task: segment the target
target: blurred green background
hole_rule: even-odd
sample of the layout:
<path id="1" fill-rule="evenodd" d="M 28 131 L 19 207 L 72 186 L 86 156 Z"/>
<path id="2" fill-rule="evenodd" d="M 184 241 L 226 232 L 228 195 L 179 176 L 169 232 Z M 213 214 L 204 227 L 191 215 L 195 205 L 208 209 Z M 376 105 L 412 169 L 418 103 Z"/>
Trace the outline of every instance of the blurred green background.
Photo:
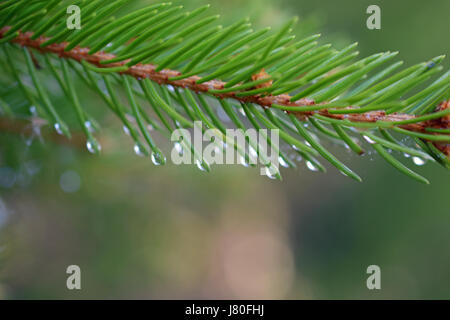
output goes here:
<path id="1" fill-rule="evenodd" d="M 259 175 L 258 169 L 246 169 L 240 166 L 215 166 L 209 175 L 191 166 L 153 166 L 149 159 L 137 158 L 116 120 L 110 122 L 102 138 L 104 152 L 99 158 L 77 149 L 0 133 L 0 299 L 157 298 L 180 299 L 258 298 L 267 299 L 377 299 L 450 298 L 450 210 L 448 204 L 450 185 L 450 173 L 433 163 L 416 168 L 431 180 L 431 185 L 424 186 L 400 174 L 375 155 L 357 156 L 336 150 L 338 155 L 364 177 L 364 183 L 356 183 L 330 168 L 327 174 L 312 173 L 301 164 L 297 170 L 283 169 L 284 181 L 274 181 Z M 210 11 L 220 13 L 225 24 L 248 15 L 256 27 L 278 26 L 293 15 L 301 17 L 295 33 L 301 36 L 319 32 L 337 48 L 358 40 L 362 56 L 381 51 L 400 51 L 399 57 L 410 65 L 450 51 L 448 42 L 450 1 L 442 0 L 351 1 L 263 0 L 179 1 L 189 9 L 211 2 Z M 73 264 L 80 265 L 82 272 L 82 291 L 69 291 L 66 287 L 66 267 Z M 382 29 L 371 31 L 366 28 L 366 8 L 371 4 L 381 5 Z M 380 265 L 382 290 L 369 291 L 366 287 L 366 268 L 373 264 Z M 137 7 L 145 1 L 134 1 Z M 449 67 L 448 58 L 443 65 Z"/>

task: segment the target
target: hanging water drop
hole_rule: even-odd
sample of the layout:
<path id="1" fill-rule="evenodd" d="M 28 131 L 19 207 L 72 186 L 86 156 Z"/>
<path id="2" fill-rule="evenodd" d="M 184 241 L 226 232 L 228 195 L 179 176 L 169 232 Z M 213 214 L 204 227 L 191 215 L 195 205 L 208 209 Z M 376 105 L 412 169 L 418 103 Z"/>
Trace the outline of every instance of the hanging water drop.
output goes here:
<path id="1" fill-rule="evenodd" d="M 153 152 L 151 156 L 152 161 L 154 165 L 158 166 L 163 165 L 166 163 L 166 159 L 164 155 L 160 152 L 156 153 L 157 152 Z"/>
<path id="2" fill-rule="evenodd" d="M 251 157 L 256 159 L 258 155 L 256 150 L 251 146 L 249 144 L 249 154 Z"/>
<path id="3" fill-rule="evenodd" d="M 86 146 L 88 150 L 90 153 L 94 153 L 95 151 L 92 143 L 90 142 L 92 141 L 87 141 Z"/>
<path id="4" fill-rule="evenodd" d="M 59 123 L 55 123 L 54 126 L 54 128 L 59 135 L 63 135 L 63 133 L 61 125 Z"/>
<path id="5" fill-rule="evenodd" d="M 206 162 L 204 160 L 203 162 L 199 160 L 196 160 L 196 165 L 199 170 L 206 172 L 208 171 L 206 166 Z"/>
<path id="6" fill-rule="evenodd" d="M 124 133 L 129 136 L 130 135 L 130 131 L 127 126 L 124 125 L 123 128 Z"/>
<path id="7" fill-rule="evenodd" d="M 142 157 L 145 155 L 142 149 L 142 145 L 141 147 L 139 144 L 135 144 L 133 149 L 134 149 L 135 154 Z"/>
<path id="8" fill-rule="evenodd" d="M 101 151 L 101 145 L 94 139 L 90 139 L 86 142 L 86 146 L 89 152 L 93 154 L 98 153 Z"/>
<path id="9" fill-rule="evenodd" d="M 243 166 L 247 168 L 248 166 L 249 168 L 249 165 L 244 156 L 240 156 L 239 159 L 239 163 Z"/>
<path id="10" fill-rule="evenodd" d="M 290 167 L 289 166 L 289 164 L 285 161 L 283 157 L 282 158 L 280 155 L 279 160 L 280 165 L 286 168 Z"/>
<path id="11" fill-rule="evenodd" d="M 421 166 L 425 164 L 425 160 L 419 157 L 415 156 L 411 158 L 413 159 L 412 160 L 417 166 Z"/>
<path id="12" fill-rule="evenodd" d="M 371 144 L 375 144 L 376 142 L 369 137 L 365 135 L 363 135 L 363 137 L 367 142 Z"/>
<path id="13" fill-rule="evenodd" d="M 312 162 L 308 161 L 306 161 L 306 165 L 309 170 L 314 171 L 318 171 L 318 169 Z"/>
<path id="14" fill-rule="evenodd" d="M 30 107 L 29 110 L 32 116 L 37 116 L 37 110 L 35 106 L 34 105 Z"/>
<path id="15" fill-rule="evenodd" d="M 180 156 L 183 156 L 184 152 L 183 148 L 181 144 L 182 143 L 176 142 L 174 144 L 175 151 L 176 150 Z"/>
<path id="16" fill-rule="evenodd" d="M 411 156 L 407 153 L 405 153 L 403 154 L 405 158 L 410 158 Z"/>
<path id="17" fill-rule="evenodd" d="M 269 164 L 269 165 L 265 167 L 265 173 L 268 178 L 272 179 L 276 179 L 279 173 L 278 169 L 273 166 L 273 164 Z"/>
<path id="18" fill-rule="evenodd" d="M 84 124 L 88 131 L 92 133 L 93 132 L 95 131 L 93 126 L 91 122 L 92 121 L 87 120 Z"/>

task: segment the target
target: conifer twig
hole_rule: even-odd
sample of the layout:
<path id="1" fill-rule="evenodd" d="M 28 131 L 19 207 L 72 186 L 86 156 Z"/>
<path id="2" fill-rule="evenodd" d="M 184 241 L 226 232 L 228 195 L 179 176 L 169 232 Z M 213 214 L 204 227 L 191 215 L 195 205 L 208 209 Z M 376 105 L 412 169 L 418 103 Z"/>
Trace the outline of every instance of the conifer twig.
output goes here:
<path id="1" fill-rule="evenodd" d="M 384 111 L 370 111 L 363 113 L 344 113 L 334 114 L 325 109 L 302 111 L 301 106 L 316 106 L 315 102 L 311 99 L 302 98 L 291 103 L 291 96 L 287 94 L 262 96 L 258 94 L 245 96 L 237 96 L 236 92 L 218 93 L 210 92 L 225 88 L 226 82 L 218 80 L 212 80 L 202 83 L 196 83 L 200 76 L 192 76 L 178 80 L 169 80 L 182 74 L 178 71 L 167 69 L 155 72 L 156 66 L 152 64 L 137 64 L 128 68 L 125 66 L 128 60 L 103 65 L 99 62 L 114 59 L 115 55 L 103 52 L 89 54 L 90 49 L 78 46 L 68 51 L 63 50 L 68 46 L 68 42 L 56 43 L 43 47 L 40 46 L 51 38 L 41 36 L 36 39 L 32 39 L 33 32 L 19 32 L 18 36 L 10 40 L 11 41 L 25 47 L 32 48 L 44 53 L 54 53 L 61 57 L 75 60 L 79 62 L 85 61 L 101 69 L 117 68 L 117 72 L 130 75 L 138 79 L 149 79 L 160 84 L 171 85 L 175 87 L 188 88 L 193 91 L 207 93 L 220 98 L 231 98 L 246 103 L 253 103 L 265 108 L 269 108 L 276 104 L 292 108 L 285 112 L 294 114 L 299 119 L 303 120 L 314 115 L 318 115 L 337 120 L 345 120 L 355 123 L 382 123 L 385 127 L 394 126 L 406 130 L 421 133 L 433 134 L 433 129 L 448 130 L 450 126 L 450 122 L 447 116 L 435 119 L 416 122 L 411 120 L 417 119 L 417 115 L 397 113 L 388 114 Z M 450 156 L 450 149 L 448 144 L 435 144 L 446 156 Z M 9 30 L 9 26 L 0 29 L 0 39 Z M 449 102 L 444 102 L 437 109 L 442 110 L 449 107 Z M 350 105 L 347 109 L 355 108 Z M 299 107 L 294 111 L 292 107 Z"/>

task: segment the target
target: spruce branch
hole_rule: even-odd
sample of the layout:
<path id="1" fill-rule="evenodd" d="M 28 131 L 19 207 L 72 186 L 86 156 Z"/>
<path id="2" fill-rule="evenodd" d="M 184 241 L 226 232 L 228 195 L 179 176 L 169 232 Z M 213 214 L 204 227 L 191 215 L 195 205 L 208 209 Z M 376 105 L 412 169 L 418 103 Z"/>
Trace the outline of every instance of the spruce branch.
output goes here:
<path id="1" fill-rule="evenodd" d="M 351 111 L 361 109 L 357 106 L 346 106 L 345 113 L 334 114 L 329 112 L 328 108 L 339 106 L 326 102 L 316 104 L 313 99 L 305 98 L 291 101 L 292 97 L 287 94 L 261 96 L 263 95 L 258 94 L 239 96 L 238 92 L 232 91 L 221 93 L 228 83 L 219 80 L 211 80 L 206 82 L 196 83 L 202 78 L 196 75 L 177 80 L 170 80 L 183 75 L 180 71 L 165 69 L 156 72 L 157 65 L 149 64 L 139 64 L 129 67 L 125 66 L 130 60 L 107 64 L 102 63 L 102 61 L 114 60 L 117 56 L 103 52 L 89 53 L 91 49 L 84 47 L 76 47 L 68 51 L 65 50 L 69 43 L 56 43 L 42 47 L 42 44 L 50 40 L 50 38 L 41 36 L 36 40 L 32 40 L 33 32 L 23 33 L 19 32 L 18 36 L 10 41 L 25 47 L 32 48 L 44 53 L 53 53 L 62 58 L 72 59 L 80 62 L 84 61 L 95 66 L 95 70 L 100 73 L 105 72 L 115 72 L 132 76 L 137 79 L 149 79 L 160 84 L 189 89 L 195 92 L 207 93 L 222 99 L 231 98 L 243 103 L 253 103 L 266 108 L 272 107 L 286 111 L 286 113 L 295 115 L 302 120 L 316 114 L 333 119 L 364 123 L 373 123 L 377 122 L 380 126 L 389 127 L 397 126 L 406 130 L 425 133 L 429 132 L 438 133 L 442 130 L 450 129 L 450 122 L 448 118 L 450 114 L 448 103 L 443 102 L 440 113 L 436 113 L 426 116 L 397 113 L 388 114 L 384 111 L 369 111 L 361 113 L 351 113 Z M 0 32 L 0 39 L 8 30 L 12 27 L 4 27 Z M 259 80 L 255 76 L 253 81 Z"/>
<path id="2" fill-rule="evenodd" d="M 86 124 L 90 118 L 79 102 L 73 83 L 73 72 L 102 98 L 111 111 L 119 117 L 135 143 L 135 148 L 144 154 L 150 154 L 141 142 L 142 137 L 150 149 L 154 163 L 162 164 L 166 161 L 147 129 L 147 124 L 166 134 L 180 127 L 192 127 L 194 121 L 201 120 L 211 129 L 215 129 L 223 136 L 227 126 L 215 114 L 217 107 L 210 107 L 204 97 L 215 97 L 236 127 L 245 128 L 230 103 L 241 105 L 251 125 L 256 128 L 279 129 L 281 138 L 315 168 L 325 170 L 316 158 L 319 154 L 346 175 L 360 181 L 360 177 L 342 163 L 318 142 L 316 134 L 344 143 L 357 154 L 365 153 L 361 143 L 355 141 L 354 135 L 364 138 L 382 158 L 402 172 L 423 183 L 428 181 L 405 166 L 387 151 L 389 149 L 434 160 L 446 168 L 450 168 L 450 105 L 449 101 L 450 72 L 447 72 L 420 92 L 407 96 L 411 89 L 425 82 L 443 69 L 439 65 L 443 56 L 415 65 L 389 76 L 401 66 L 402 62 L 395 63 L 375 74 L 371 74 L 396 56 L 396 52 L 378 53 L 351 63 L 358 54 L 353 44 L 339 51 L 328 45 L 317 46 L 317 34 L 294 43 L 289 33 L 296 19 L 289 21 L 276 33 L 267 36 L 268 30 L 252 31 L 247 18 L 227 27 L 209 27 L 218 17 L 199 18 L 206 6 L 190 12 L 180 12 L 181 8 L 162 3 L 146 7 L 119 18 L 114 18 L 110 15 L 128 1 L 114 1 L 100 9 L 98 0 L 83 5 L 86 24 L 80 31 L 70 31 L 63 26 L 64 18 L 61 12 L 65 5 L 56 1 L 34 1 L 22 12 L 18 9 L 26 2 L 22 0 L 10 0 L 0 6 L 0 17 L 4 17 L 0 32 L 0 44 L 10 43 L 24 48 L 25 60 L 37 93 L 32 92 L 22 81 L 15 68 L 13 59 L 7 47 L 5 53 L 13 75 L 30 104 L 40 106 L 58 131 L 70 136 L 70 132 L 39 79 L 37 61 L 30 50 L 58 57 L 62 61 L 59 68 L 46 56 L 46 64 L 73 106 L 86 137 L 89 149 L 99 153 L 99 146 Z M 417 144 L 413 147 L 408 147 L 391 135 L 388 131 L 411 137 Z M 125 105 L 117 98 L 114 87 L 118 85 L 125 89 L 129 107 Z M 157 119 L 149 116 L 138 99 L 147 99 Z M 183 145 L 187 151 L 192 152 L 203 168 L 209 170 L 208 164 L 203 162 L 191 145 Z M 286 154 L 279 149 L 280 157 L 289 166 L 296 166 Z M 248 161 L 249 155 L 231 142 L 232 146 Z M 142 90 L 137 90 L 128 78 L 135 78 Z M 106 91 L 98 85 L 98 74 L 106 85 Z M 302 125 L 309 121 L 316 132 Z M 253 140 L 249 142 L 254 147 L 258 147 Z M 127 113 L 130 107 L 132 116 Z"/>

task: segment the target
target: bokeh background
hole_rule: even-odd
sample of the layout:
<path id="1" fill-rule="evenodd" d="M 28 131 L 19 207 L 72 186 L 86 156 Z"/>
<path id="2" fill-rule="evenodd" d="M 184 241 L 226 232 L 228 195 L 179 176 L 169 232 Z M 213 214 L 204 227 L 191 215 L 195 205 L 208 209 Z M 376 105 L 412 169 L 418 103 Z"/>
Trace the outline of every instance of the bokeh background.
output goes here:
<path id="1" fill-rule="evenodd" d="M 450 211 L 448 203 L 450 192 L 450 174 L 436 164 L 428 163 L 416 169 L 431 180 L 431 185 L 424 186 L 400 174 L 374 154 L 361 157 L 336 149 L 337 154 L 364 178 L 364 183 L 356 183 L 330 168 L 327 175 L 309 171 L 301 164 L 298 169 L 283 169 L 284 181 L 275 181 L 259 175 L 258 169 L 246 169 L 241 166 L 215 166 L 209 175 L 192 166 L 152 166 L 150 159 L 138 158 L 116 120 L 107 119 L 102 136 L 103 155 L 93 156 L 83 150 L 0 132 L 0 299 L 78 299 L 83 298 L 124 299 L 217 299 L 221 298 L 286 299 L 441 299 L 450 298 Z M 355 41 L 359 42 L 361 56 L 385 50 L 400 51 L 400 58 L 410 65 L 450 51 L 448 16 L 450 12 L 450 1 L 442 0 L 351 1 L 263 0 L 209 0 L 212 12 L 221 13 L 223 22 L 228 23 L 249 15 L 255 27 L 278 26 L 293 15 L 301 17 L 295 33 L 301 36 L 319 32 L 338 48 Z M 80 265 L 82 272 L 82 291 L 66 290 L 66 267 L 72 264 Z M 366 287 L 366 268 L 373 264 L 380 265 L 382 274 L 382 290 L 369 291 Z M 366 30 L 366 8 L 371 4 L 381 5 L 382 30 Z M 207 2 L 202 0 L 179 1 L 190 9 Z M 448 69 L 448 59 L 443 64 Z"/>

